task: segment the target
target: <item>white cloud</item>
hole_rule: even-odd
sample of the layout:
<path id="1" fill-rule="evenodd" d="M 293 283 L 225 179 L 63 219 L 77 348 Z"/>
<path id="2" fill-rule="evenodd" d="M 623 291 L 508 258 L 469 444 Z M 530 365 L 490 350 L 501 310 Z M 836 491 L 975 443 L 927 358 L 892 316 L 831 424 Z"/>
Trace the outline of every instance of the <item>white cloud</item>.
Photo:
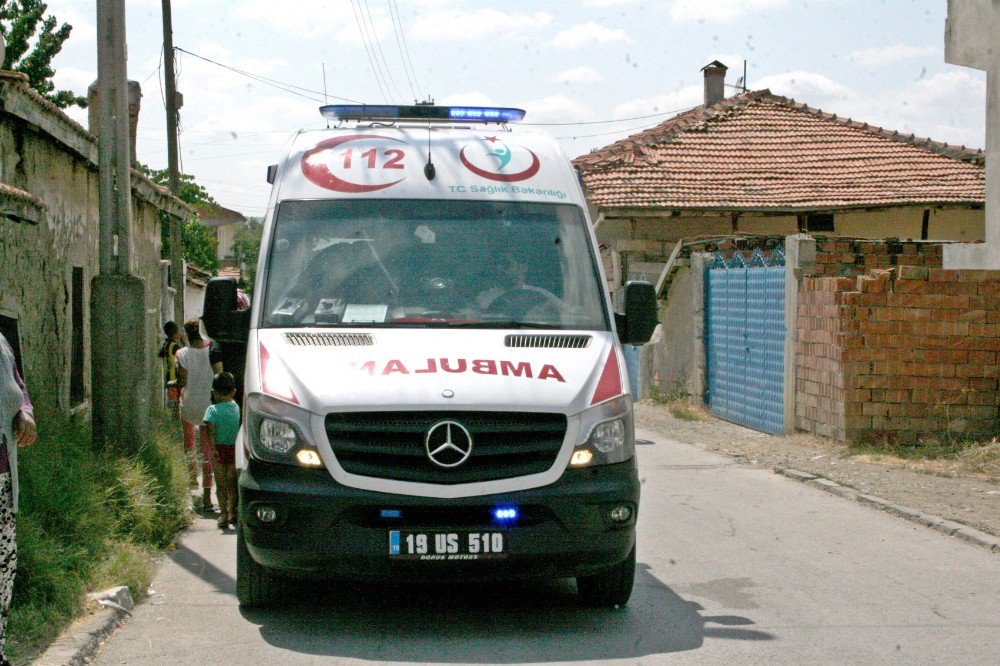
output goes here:
<path id="1" fill-rule="evenodd" d="M 358 35 L 357 19 L 350 3 L 335 3 L 328 0 L 295 0 L 294 9 L 287 7 L 278 7 L 273 0 L 244 0 L 236 11 L 237 16 L 264 22 L 277 29 L 297 33 L 299 38 L 312 36 L 337 31 L 341 34 L 349 32 L 353 29 L 353 34 Z M 377 24 L 382 12 L 377 8 L 371 14 Z"/>
<path id="2" fill-rule="evenodd" d="M 415 38 L 439 41 L 443 40 L 468 41 L 487 36 L 505 35 L 524 36 L 526 32 L 535 31 L 552 23 L 553 17 L 549 14 L 542 12 L 531 14 L 501 12 L 493 9 L 484 8 L 473 11 L 439 11 L 431 12 L 420 17 L 414 22 L 408 34 Z"/>
<path id="3" fill-rule="evenodd" d="M 806 71 L 795 71 L 782 74 L 766 76 L 753 82 L 753 89 L 770 89 L 774 94 L 790 97 L 814 107 L 820 107 L 835 106 L 839 103 L 851 98 L 854 94 L 850 89 L 820 74 Z"/>
<path id="4" fill-rule="evenodd" d="M 679 112 L 701 104 L 704 98 L 702 85 L 688 85 L 676 91 L 654 96 L 630 100 L 616 106 L 613 112 L 613 117 L 617 119 L 656 114 L 669 114 Z M 665 115 L 662 119 L 650 119 L 651 125 L 666 119 L 670 116 Z"/>
<path id="5" fill-rule="evenodd" d="M 670 10 L 671 17 L 678 20 L 729 21 L 749 13 L 786 6 L 789 0 L 674 0 Z"/>
<path id="6" fill-rule="evenodd" d="M 434 102 L 439 105 L 444 106 L 498 106 L 494 99 L 484 93 L 477 91 L 470 91 L 470 92 L 450 94 Z"/>
<path id="7" fill-rule="evenodd" d="M 986 83 L 983 75 L 965 70 L 954 70 L 913 82 L 908 81 L 894 87 L 886 87 L 878 94 L 863 94 L 819 74 L 800 71 L 765 77 L 753 83 L 755 89 L 768 88 L 776 94 L 788 96 L 826 112 L 848 117 L 893 131 L 927 137 L 940 141 L 976 147 L 984 145 L 983 131 L 985 110 Z"/>
<path id="8" fill-rule="evenodd" d="M 624 6 L 622 5 L 634 4 L 638 0 L 587 0 L 584 4 L 588 6 L 603 7 Z"/>
<path id="9" fill-rule="evenodd" d="M 571 27 L 556 34 L 552 41 L 553 46 L 561 48 L 575 48 L 587 45 L 604 45 L 614 43 L 626 43 L 630 41 L 624 31 L 620 29 L 611 29 L 593 22 L 589 22 Z"/>
<path id="10" fill-rule="evenodd" d="M 585 122 L 594 119 L 593 111 L 585 104 L 561 95 L 552 95 L 546 97 L 522 102 L 520 106 L 526 110 L 525 123 L 558 123 Z"/>
<path id="11" fill-rule="evenodd" d="M 601 83 L 606 80 L 599 70 L 588 67 L 576 67 L 557 74 L 554 78 L 554 83 L 571 84 L 578 84 Z"/>
<path id="12" fill-rule="evenodd" d="M 855 51 L 850 54 L 850 59 L 857 66 L 867 68 L 874 68 L 902 61 L 928 56 L 938 56 L 942 55 L 942 48 L 935 46 L 919 46 L 899 44 L 891 46 Z"/>

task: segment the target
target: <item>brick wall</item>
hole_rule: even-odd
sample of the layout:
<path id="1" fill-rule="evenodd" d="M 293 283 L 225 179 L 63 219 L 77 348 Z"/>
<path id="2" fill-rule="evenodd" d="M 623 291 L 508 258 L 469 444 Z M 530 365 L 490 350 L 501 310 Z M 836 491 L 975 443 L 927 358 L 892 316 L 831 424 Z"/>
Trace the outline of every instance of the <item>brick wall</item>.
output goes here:
<path id="1" fill-rule="evenodd" d="M 926 435 L 992 436 L 1000 432 L 1000 393 L 998 389 L 1000 341 L 1000 271 L 954 271 L 924 266 L 903 265 L 854 278 L 806 277 L 799 295 L 796 398 L 796 427 L 810 432 L 857 442 L 912 441 Z M 923 261 L 934 261 L 933 253 L 923 252 Z M 920 254 L 899 253 L 898 257 L 915 257 Z"/>
<path id="2" fill-rule="evenodd" d="M 943 244 L 939 242 L 878 240 L 821 237 L 816 239 L 816 275 L 822 276 L 851 277 L 868 274 L 872 270 L 889 268 L 900 265 L 941 268 L 943 260 Z"/>

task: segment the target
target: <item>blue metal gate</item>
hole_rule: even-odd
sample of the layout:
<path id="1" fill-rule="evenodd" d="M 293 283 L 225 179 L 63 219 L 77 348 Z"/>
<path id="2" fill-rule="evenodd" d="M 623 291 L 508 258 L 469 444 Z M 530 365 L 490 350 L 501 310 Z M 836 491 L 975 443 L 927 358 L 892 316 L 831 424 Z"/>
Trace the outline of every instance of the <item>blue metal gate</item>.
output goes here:
<path id="1" fill-rule="evenodd" d="M 777 248 L 766 257 L 758 248 L 748 261 L 738 254 L 728 261 L 720 252 L 705 271 L 705 339 L 707 370 L 707 402 L 711 412 L 720 418 L 768 433 L 782 433 L 784 428 L 785 267 L 783 250 Z"/>

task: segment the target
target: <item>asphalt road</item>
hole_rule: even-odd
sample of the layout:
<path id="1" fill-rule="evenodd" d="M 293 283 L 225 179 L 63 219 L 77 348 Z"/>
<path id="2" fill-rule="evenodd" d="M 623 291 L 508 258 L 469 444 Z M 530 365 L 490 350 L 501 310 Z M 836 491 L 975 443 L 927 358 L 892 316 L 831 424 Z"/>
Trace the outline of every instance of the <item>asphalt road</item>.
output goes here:
<path id="1" fill-rule="evenodd" d="M 475 585 L 307 585 L 287 609 L 241 612 L 235 598 L 235 535 L 217 530 L 213 521 L 201 518 L 163 562 L 152 586 L 156 592 L 108 642 L 96 663 L 113 664 L 514 663 L 909 663 L 994 664 L 1000 663 L 1000 556 L 763 470 L 740 467 L 715 454 L 640 431 L 640 474 L 643 480 L 636 587 L 630 604 L 623 610 L 592 611 L 579 607 L 572 582 Z"/>

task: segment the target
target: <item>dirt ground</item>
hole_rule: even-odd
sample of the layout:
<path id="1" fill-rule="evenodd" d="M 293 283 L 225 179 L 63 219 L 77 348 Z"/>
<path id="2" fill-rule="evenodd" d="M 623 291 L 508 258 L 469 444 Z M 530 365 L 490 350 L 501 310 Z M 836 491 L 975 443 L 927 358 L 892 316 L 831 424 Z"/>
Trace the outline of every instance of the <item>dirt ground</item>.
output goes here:
<path id="1" fill-rule="evenodd" d="M 845 444 L 812 435 L 772 436 L 707 416 L 702 420 L 684 420 L 673 417 L 667 406 L 646 401 L 636 405 L 636 427 L 651 430 L 667 438 L 731 456 L 741 464 L 764 468 L 787 467 L 824 477 L 867 494 L 877 495 L 892 502 L 971 526 L 1000 537 L 1000 480 L 999 476 L 975 472 L 961 460 L 949 459 L 918 461 L 871 454 L 854 454 Z"/>

